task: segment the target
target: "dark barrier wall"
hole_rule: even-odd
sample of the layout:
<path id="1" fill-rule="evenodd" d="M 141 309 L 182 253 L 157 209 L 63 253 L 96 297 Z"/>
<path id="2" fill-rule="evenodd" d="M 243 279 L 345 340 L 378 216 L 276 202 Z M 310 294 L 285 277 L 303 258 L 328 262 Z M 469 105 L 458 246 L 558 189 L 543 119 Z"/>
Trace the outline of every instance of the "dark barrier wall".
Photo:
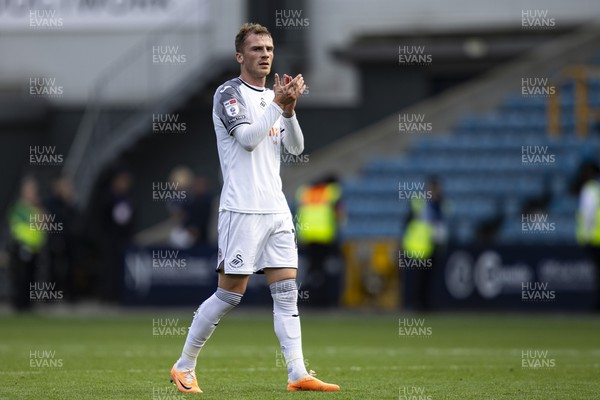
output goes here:
<path id="1" fill-rule="evenodd" d="M 581 248 L 570 246 L 514 246 L 468 247 L 451 246 L 443 253 L 430 271 L 431 279 L 431 304 L 434 309 L 450 310 L 454 309 L 493 310 L 592 310 L 595 298 L 594 287 L 596 278 L 593 264 L 586 257 Z M 406 270 L 405 295 L 406 304 L 410 305 L 413 298 L 415 270 Z"/>
<path id="2" fill-rule="evenodd" d="M 126 305 L 141 305 L 170 306 L 188 304 L 199 304 L 216 290 L 217 276 L 215 272 L 217 249 L 211 246 L 205 246 L 184 250 L 164 248 L 130 248 L 126 253 L 125 257 L 124 280 L 122 302 Z"/>
<path id="3" fill-rule="evenodd" d="M 122 298 L 122 304 L 129 306 L 165 306 L 198 305 L 215 292 L 217 283 L 216 262 L 218 248 L 211 246 L 200 246 L 185 250 L 180 250 L 161 247 L 136 248 L 132 247 L 127 250 L 125 257 L 124 280 Z M 272 306 L 272 299 L 269 288 L 263 275 L 255 275 L 250 278 L 242 303 L 248 305 Z M 301 306 L 318 306 L 318 292 L 313 289 L 307 280 L 307 267 L 303 252 L 299 252 L 298 290 L 298 301 Z M 337 305 L 341 291 L 342 277 L 340 262 L 335 262 L 328 266 L 325 272 L 327 281 L 326 289 L 331 297 L 330 304 Z"/>
<path id="4" fill-rule="evenodd" d="M 439 261 L 427 272 L 431 279 L 431 305 L 434 310 L 529 310 L 533 311 L 554 310 L 589 310 L 593 307 L 595 296 L 593 290 L 596 278 L 593 266 L 580 248 L 569 246 L 499 246 L 482 248 L 452 246 L 439 256 Z M 158 306 L 197 305 L 212 294 L 216 288 L 217 276 L 215 272 L 217 248 L 209 246 L 183 250 L 160 248 L 131 248 L 126 252 L 123 300 L 124 305 L 151 305 Z M 270 305 L 272 301 L 264 277 L 255 275 L 250 280 L 243 302 L 252 305 Z M 404 304 L 410 308 L 415 294 L 414 278 L 415 272 L 410 263 L 403 265 L 404 289 Z M 306 270 L 304 260 L 301 256 L 298 281 L 302 295 L 299 301 L 310 305 L 311 288 L 304 275 Z M 338 293 L 341 289 L 338 282 L 329 288 Z"/>

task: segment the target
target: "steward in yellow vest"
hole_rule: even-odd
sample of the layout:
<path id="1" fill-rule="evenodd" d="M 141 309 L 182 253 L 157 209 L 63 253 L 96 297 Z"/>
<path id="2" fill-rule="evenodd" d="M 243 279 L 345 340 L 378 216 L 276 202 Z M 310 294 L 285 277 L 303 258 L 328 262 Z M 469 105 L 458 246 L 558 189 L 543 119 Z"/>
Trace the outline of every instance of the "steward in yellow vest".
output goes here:
<path id="1" fill-rule="evenodd" d="M 583 246 L 600 246 L 600 181 L 592 179 L 586 182 L 582 189 L 580 205 L 576 218 L 576 238 L 579 244 Z"/>
<path id="2" fill-rule="evenodd" d="M 439 256 L 437 247 L 443 247 L 447 239 L 447 233 L 444 212 L 444 203 L 441 185 L 436 178 L 429 178 L 426 192 L 411 198 L 411 213 L 405 226 L 404 235 L 402 239 L 401 263 L 407 292 L 413 308 L 419 311 L 428 311 L 431 307 L 431 301 L 432 271 Z"/>
<path id="3" fill-rule="evenodd" d="M 596 163 L 592 162 L 586 162 L 580 167 L 579 176 L 580 182 L 583 183 L 580 195 L 579 207 L 576 217 L 576 240 L 585 250 L 588 256 L 594 264 L 596 272 L 596 282 L 595 289 L 596 297 L 595 308 L 596 312 L 600 312 L 600 169 Z"/>
<path id="4" fill-rule="evenodd" d="M 296 194 L 297 212 L 298 238 L 301 243 L 318 243 L 327 244 L 331 243 L 335 240 L 337 233 L 337 204 L 341 197 L 341 189 L 338 183 L 323 183 L 312 186 L 302 186 L 298 189 Z"/>
<path id="5" fill-rule="evenodd" d="M 411 199 L 411 210 L 413 217 L 407 224 L 403 240 L 403 250 L 409 257 L 419 259 L 429 259 L 433 254 L 435 247 L 433 238 L 434 234 L 434 229 L 433 222 L 427 219 L 425 214 L 427 205 L 424 199 Z"/>
<path id="6" fill-rule="evenodd" d="M 30 285 L 35 284 L 35 272 L 38 256 L 45 244 L 47 232 L 39 228 L 35 222 L 37 217 L 43 213 L 42 209 L 38 207 L 39 202 L 37 181 L 32 178 L 25 178 L 21 185 L 19 199 L 9 208 L 7 217 L 10 233 L 10 264 L 12 287 L 12 304 L 18 310 L 24 310 L 31 307 L 30 298 Z"/>
<path id="7" fill-rule="evenodd" d="M 335 292 L 341 271 L 336 273 L 334 268 L 325 268 L 330 265 L 335 265 L 335 261 L 339 260 L 338 237 L 338 227 L 341 217 L 341 205 L 342 190 L 336 179 L 331 177 L 311 185 L 305 185 L 298 188 L 295 199 L 296 207 L 296 214 L 295 219 L 298 242 L 302 249 L 308 262 L 306 287 L 310 297 L 307 305 L 318 307 L 337 305 L 339 295 Z"/>

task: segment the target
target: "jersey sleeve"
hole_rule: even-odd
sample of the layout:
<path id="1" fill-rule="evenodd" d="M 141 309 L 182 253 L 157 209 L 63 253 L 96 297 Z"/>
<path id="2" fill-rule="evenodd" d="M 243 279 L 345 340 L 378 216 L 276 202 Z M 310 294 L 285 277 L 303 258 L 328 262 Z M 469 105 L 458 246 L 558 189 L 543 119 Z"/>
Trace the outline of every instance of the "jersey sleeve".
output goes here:
<path id="1" fill-rule="evenodd" d="M 289 153 L 295 155 L 300 155 L 304 150 L 304 139 L 303 134 L 295 113 L 292 117 L 288 118 L 281 118 L 282 123 L 281 132 L 282 138 L 282 142 Z"/>
<path id="2" fill-rule="evenodd" d="M 231 135 L 234 129 L 240 125 L 252 123 L 248 109 L 242 96 L 238 88 L 230 85 L 224 85 L 217 90 L 214 100 L 214 111 L 219 118 L 223 123 L 229 135 Z"/>

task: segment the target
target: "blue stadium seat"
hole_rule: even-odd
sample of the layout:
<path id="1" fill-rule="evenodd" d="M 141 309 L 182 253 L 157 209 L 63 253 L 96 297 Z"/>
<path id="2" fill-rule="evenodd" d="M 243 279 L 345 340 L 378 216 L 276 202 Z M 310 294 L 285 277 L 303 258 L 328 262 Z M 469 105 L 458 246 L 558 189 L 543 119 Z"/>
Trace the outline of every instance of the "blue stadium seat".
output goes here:
<path id="1" fill-rule="evenodd" d="M 550 206 L 549 209 L 551 213 L 558 215 L 562 217 L 566 216 L 574 218 L 578 208 L 579 200 L 575 197 L 569 196 L 565 194 L 560 196 L 555 197 Z"/>
<path id="2" fill-rule="evenodd" d="M 358 237 L 399 236 L 402 223 L 410 211 L 410 201 L 398 199 L 398 183 L 403 182 L 425 182 L 429 175 L 439 176 L 449 206 L 447 212 L 451 238 L 462 243 L 473 242 L 479 224 L 498 218 L 504 219 L 497 237 L 504 243 L 572 243 L 577 199 L 568 194 L 569 181 L 582 159 L 600 155 L 600 139 L 598 135 L 582 139 L 575 135 L 574 85 L 569 82 L 560 89 L 562 135 L 557 138 L 548 137 L 548 99 L 543 97 L 526 97 L 517 93 L 507 97 L 497 111 L 481 115 L 468 114 L 460 117 L 452 132 L 445 136 L 426 136 L 417 138 L 411 150 L 403 157 L 380 158 L 369 162 L 365 167 L 363 176 L 359 180 L 345 182 L 345 196 L 349 218 L 344 234 Z M 539 199 L 549 195 L 553 198 L 548 210 L 554 228 L 539 232 L 524 230 L 520 220 L 524 206 L 530 200 Z M 600 106 L 600 78 L 590 79 L 589 104 Z M 522 157 L 528 153 L 542 157 Z M 600 129 L 600 123 L 591 129 Z"/>

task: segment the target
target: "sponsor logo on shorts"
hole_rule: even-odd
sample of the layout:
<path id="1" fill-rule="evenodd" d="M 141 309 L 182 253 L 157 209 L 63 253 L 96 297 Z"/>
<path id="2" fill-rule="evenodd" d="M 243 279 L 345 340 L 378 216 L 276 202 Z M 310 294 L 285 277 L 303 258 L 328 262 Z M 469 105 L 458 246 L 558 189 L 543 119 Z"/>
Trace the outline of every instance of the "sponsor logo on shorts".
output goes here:
<path id="1" fill-rule="evenodd" d="M 235 257 L 229 262 L 229 265 L 233 268 L 240 268 L 244 263 L 241 253 L 237 253 Z"/>

